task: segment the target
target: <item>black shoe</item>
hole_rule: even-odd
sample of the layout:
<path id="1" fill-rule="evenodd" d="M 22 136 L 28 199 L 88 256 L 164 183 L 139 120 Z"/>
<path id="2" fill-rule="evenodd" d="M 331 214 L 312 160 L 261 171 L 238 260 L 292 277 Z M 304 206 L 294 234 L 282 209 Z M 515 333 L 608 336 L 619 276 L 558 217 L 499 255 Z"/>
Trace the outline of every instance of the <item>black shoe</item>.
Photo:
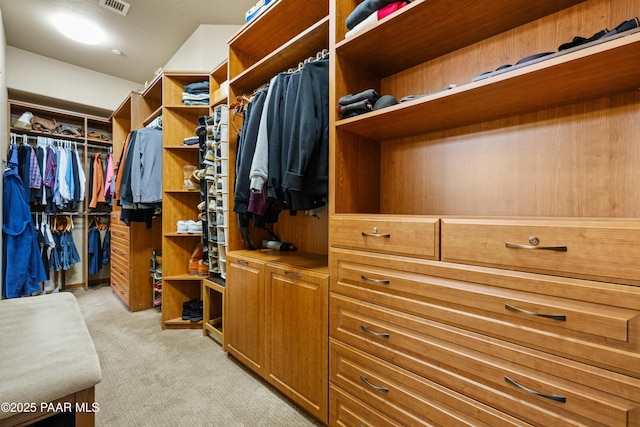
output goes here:
<path id="1" fill-rule="evenodd" d="M 190 320 L 193 312 L 196 309 L 195 304 L 199 301 L 195 299 L 189 301 L 183 302 L 182 320 Z"/>
<path id="2" fill-rule="evenodd" d="M 191 307 L 191 313 L 189 319 L 190 320 L 194 322 L 197 322 L 203 320 L 203 304 L 202 300 L 194 300 L 194 302 L 192 306 Z"/>

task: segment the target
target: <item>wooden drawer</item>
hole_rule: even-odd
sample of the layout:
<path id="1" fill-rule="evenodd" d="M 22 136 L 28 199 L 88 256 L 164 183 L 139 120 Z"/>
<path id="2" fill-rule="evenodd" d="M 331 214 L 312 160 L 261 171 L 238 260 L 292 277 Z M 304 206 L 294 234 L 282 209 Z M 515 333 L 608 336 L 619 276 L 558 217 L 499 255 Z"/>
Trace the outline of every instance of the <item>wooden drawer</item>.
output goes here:
<path id="1" fill-rule="evenodd" d="M 125 305 L 129 306 L 129 286 L 128 282 L 118 275 L 112 274 L 110 279 L 111 283 L 112 290 L 125 304 Z"/>
<path id="2" fill-rule="evenodd" d="M 129 232 L 130 230 L 125 226 L 119 226 L 111 226 L 111 237 L 113 242 L 117 243 L 118 246 L 129 248 L 130 235 Z"/>
<path id="3" fill-rule="evenodd" d="M 601 284 L 573 279 L 562 279 L 558 282 L 553 282 L 554 277 L 523 273 L 515 274 L 506 271 L 476 267 L 466 268 L 447 263 L 423 261 L 344 250 L 331 250 L 331 291 L 405 312 L 512 342 L 640 378 L 640 309 L 627 308 L 628 302 L 639 307 L 640 289 L 632 286 Z M 632 290 L 636 293 L 616 295 L 614 287 Z M 564 319 L 543 317 L 539 315 L 564 316 Z M 493 286 L 504 282 L 513 288 Z M 599 297 L 606 305 L 592 302 Z M 536 280 L 541 280 L 540 287 L 534 286 Z M 565 285 L 569 286 L 568 290 L 560 291 Z M 587 301 L 576 299 L 584 296 Z"/>
<path id="4" fill-rule="evenodd" d="M 349 427 L 353 426 L 372 427 L 400 427 L 403 425 L 351 396 L 337 387 L 330 385 L 330 425 L 334 426 Z"/>
<path id="5" fill-rule="evenodd" d="M 640 423 L 640 380 L 612 373 L 608 371 L 497 340 L 478 334 L 334 294 L 331 298 L 331 336 L 434 381 L 518 418 L 537 425 L 585 425 L 634 426 Z"/>
<path id="6" fill-rule="evenodd" d="M 424 217 L 396 215 L 335 215 L 330 222 L 330 246 L 360 249 L 375 252 L 391 253 L 428 259 L 439 259 L 439 219 L 434 217 Z"/>
<path id="7" fill-rule="evenodd" d="M 130 277 L 129 270 L 129 264 L 128 259 L 123 258 L 117 255 L 113 255 L 111 261 L 111 275 L 116 276 L 123 280 L 121 282 L 127 283 L 127 287 L 129 282 Z"/>
<path id="8" fill-rule="evenodd" d="M 640 222 L 619 220 L 601 221 L 547 219 L 457 219 L 443 218 L 442 223 L 441 257 L 443 261 L 473 264 L 581 278 L 640 285 L 640 244 Z"/>
<path id="9" fill-rule="evenodd" d="M 129 259 L 129 247 L 124 245 L 120 244 L 120 242 L 115 239 L 112 239 L 111 246 L 111 255 L 114 257 L 119 257 L 125 259 Z"/>
<path id="10" fill-rule="evenodd" d="M 523 426 L 528 424 L 507 415 L 418 375 L 388 363 L 335 340 L 330 339 L 330 382 L 404 425 L 411 426 Z"/>

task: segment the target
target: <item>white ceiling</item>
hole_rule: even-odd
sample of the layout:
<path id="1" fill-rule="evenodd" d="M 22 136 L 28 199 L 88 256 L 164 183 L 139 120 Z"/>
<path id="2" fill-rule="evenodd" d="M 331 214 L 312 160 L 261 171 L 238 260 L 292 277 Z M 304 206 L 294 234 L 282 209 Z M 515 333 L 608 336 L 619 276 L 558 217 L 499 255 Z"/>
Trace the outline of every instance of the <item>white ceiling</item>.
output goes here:
<path id="1" fill-rule="evenodd" d="M 144 82 L 153 78 L 154 71 L 168 62 L 174 54 L 197 28 L 200 24 L 221 25 L 243 25 L 245 13 L 257 0 L 128 0 L 130 8 L 126 17 L 99 6 L 99 0 L 0 0 L 0 8 L 3 18 L 7 44 L 16 48 L 135 82 Z M 53 28 L 49 19 L 59 12 L 76 13 L 85 18 L 99 22 L 109 34 L 110 40 L 102 45 L 94 46 L 84 45 L 68 39 Z M 121 56 L 113 55 L 112 48 L 123 52 Z"/>

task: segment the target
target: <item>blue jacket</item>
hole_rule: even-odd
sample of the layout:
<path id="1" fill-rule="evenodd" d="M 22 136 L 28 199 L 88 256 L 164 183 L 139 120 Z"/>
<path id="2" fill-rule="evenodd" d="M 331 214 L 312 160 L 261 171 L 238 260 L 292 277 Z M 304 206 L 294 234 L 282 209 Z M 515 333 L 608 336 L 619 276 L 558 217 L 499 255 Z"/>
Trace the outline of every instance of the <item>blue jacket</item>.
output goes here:
<path id="1" fill-rule="evenodd" d="M 4 172 L 3 204 L 3 295 L 7 298 L 14 298 L 30 294 L 40 290 L 40 282 L 47 280 L 41 256 L 36 233 L 31 217 L 31 213 L 23 183 L 16 170 L 10 169 Z"/>

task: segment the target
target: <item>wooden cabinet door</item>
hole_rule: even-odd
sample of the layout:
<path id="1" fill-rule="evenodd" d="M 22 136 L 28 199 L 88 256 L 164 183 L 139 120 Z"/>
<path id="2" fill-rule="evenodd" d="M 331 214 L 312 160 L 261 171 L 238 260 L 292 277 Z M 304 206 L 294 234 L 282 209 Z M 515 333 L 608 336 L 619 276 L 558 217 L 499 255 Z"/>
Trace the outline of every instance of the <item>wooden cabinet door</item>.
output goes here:
<path id="1" fill-rule="evenodd" d="M 229 254 L 227 258 L 227 277 L 225 297 L 226 301 L 226 316 L 227 322 L 225 334 L 226 338 L 225 349 L 244 364 L 258 374 L 263 375 L 264 363 L 264 262 L 256 261 Z"/>
<path id="2" fill-rule="evenodd" d="M 325 424 L 328 420 L 328 275 L 287 267 L 268 265 L 266 285 L 266 379 L 306 410 Z"/>

